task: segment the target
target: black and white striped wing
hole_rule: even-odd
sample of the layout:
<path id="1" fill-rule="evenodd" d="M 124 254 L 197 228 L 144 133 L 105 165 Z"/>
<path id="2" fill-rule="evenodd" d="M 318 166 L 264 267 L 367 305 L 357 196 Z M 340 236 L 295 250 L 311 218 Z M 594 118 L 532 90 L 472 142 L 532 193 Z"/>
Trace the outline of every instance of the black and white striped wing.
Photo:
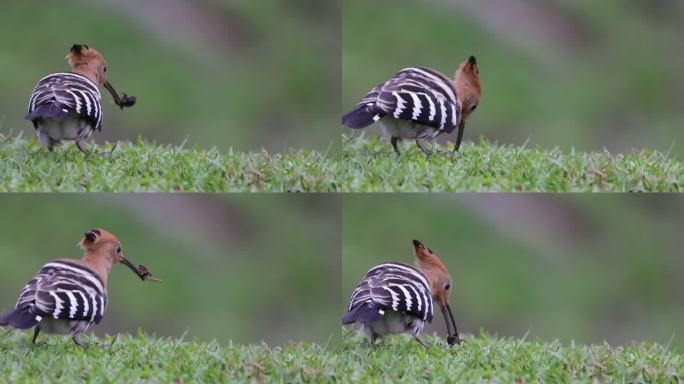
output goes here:
<path id="1" fill-rule="evenodd" d="M 410 67 L 402 70 L 386 82 L 377 86 L 363 98 L 356 108 L 363 106 L 367 109 L 373 109 L 378 111 L 377 115 L 372 118 L 376 121 L 385 116 L 391 116 L 397 119 L 408 120 L 424 125 L 430 126 L 446 132 L 451 133 L 458 125 L 461 113 L 461 106 L 457 99 L 457 92 L 450 79 L 431 69 L 419 67 Z"/>
<path id="2" fill-rule="evenodd" d="M 78 264 L 62 260 L 56 260 L 45 265 L 23 289 L 15 307 L 28 309 L 33 314 L 43 317 L 51 317 L 55 319 L 78 320 L 100 323 L 107 305 L 107 298 L 104 284 L 96 273 Z"/>
<path id="3" fill-rule="evenodd" d="M 27 117 L 32 115 L 36 108 L 42 105 L 46 105 L 53 106 L 60 109 L 65 113 L 72 111 L 92 122 L 94 128 L 101 130 L 102 124 L 102 114 L 101 95 L 97 85 L 84 76 L 75 73 L 65 72 L 48 75 L 40 80 L 34 90 L 29 100 Z"/>
<path id="4" fill-rule="evenodd" d="M 409 314 L 428 322 L 432 322 L 433 314 L 433 303 L 428 282 L 424 275 L 414 267 L 401 263 L 385 263 L 374 267 L 368 271 L 359 285 L 353 292 L 348 309 L 350 313 L 355 307 L 369 304 L 383 314 L 386 309 Z"/>

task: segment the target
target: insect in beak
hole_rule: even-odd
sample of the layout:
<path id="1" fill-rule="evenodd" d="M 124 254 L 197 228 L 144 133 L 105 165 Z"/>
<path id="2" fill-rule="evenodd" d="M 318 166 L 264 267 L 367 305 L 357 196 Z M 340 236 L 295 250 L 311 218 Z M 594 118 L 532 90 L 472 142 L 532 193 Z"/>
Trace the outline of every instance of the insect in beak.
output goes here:
<path id="1" fill-rule="evenodd" d="M 131 262 L 126 258 L 122 256 L 121 262 L 134 272 L 137 276 L 141 278 L 141 280 L 145 281 L 147 280 L 155 282 L 161 282 L 162 280 L 153 276 L 145 266 L 141 265 L 137 267 Z"/>
<path id="2" fill-rule="evenodd" d="M 103 84 L 106 89 L 110 92 L 114 100 L 114 103 L 122 109 L 125 107 L 132 107 L 135 103 L 137 99 L 133 96 L 129 96 L 123 93 L 121 98 L 108 80 L 105 80 Z"/>

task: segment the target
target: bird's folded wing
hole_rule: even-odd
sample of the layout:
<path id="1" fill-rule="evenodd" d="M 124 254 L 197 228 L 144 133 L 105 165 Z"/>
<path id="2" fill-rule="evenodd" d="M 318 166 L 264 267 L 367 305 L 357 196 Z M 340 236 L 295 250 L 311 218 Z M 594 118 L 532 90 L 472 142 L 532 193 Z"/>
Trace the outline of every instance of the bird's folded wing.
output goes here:
<path id="1" fill-rule="evenodd" d="M 461 107 L 456 96 L 456 90 L 449 79 L 435 71 L 426 68 L 412 67 L 399 72 L 386 82 L 377 86 L 372 90 L 358 103 L 357 108 L 361 106 L 372 107 L 376 106 L 382 111 L 381 116 L 391 116 L 397 119 L 412 121 L 424 125 L 436 128 L 450 133 L 457 127 L 461 114 Z"/>
<path id="2" fill-rule="evenodd" d="M 412 315 L 426 321 L 432 321 L 432 299 L 426 279 L 419 271 L 412 267 L 401 263 L 385 263 L 372 268 L 366 275 L 352 295 L 349 310 L 363 303 L 370 303 L 372 307 L 383 311 L 391 310 Z"/>
<path id="3" fill-rule="evenodd" d="M 101 129 L 102 118 L 101 95 L 97 86 L 85 77 L 74 73 L 64 72 L 49 75 L 40 80 L 33 92 L 30 98 L 28 108 L 28 115 L 31 116 L 33 111 L 40 105 L 53 105 L 63 109 L 65 111 L 72 111 L 85 118 L 92 121 L 94 128 Z"/>
<path id="4" fill-rule="evenodd" d="M 99 323 L 103 316 L 107 303 L 106 293 L 102 282 L 95 273 L 79 265 L 59 261 L 55 261 L 45 265 L 39 272 L 24 288 L 17 303 L 16 308 L 24 308 L 37 315 L 51 317 L 57 319 L 80 320 Z"/>

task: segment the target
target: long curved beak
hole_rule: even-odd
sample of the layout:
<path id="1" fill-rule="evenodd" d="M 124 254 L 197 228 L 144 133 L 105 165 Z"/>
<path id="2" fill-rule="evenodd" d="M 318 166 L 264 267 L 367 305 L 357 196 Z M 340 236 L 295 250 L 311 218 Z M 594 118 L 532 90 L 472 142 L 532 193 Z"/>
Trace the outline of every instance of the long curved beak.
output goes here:
<path id="1" fill-rule="evenodd" d="M 452 345 L 455 343 L 460 343 L 461 341 L 454 319 L 452 312 L 448 303 L 446 303 L 442 308 L 442 312 L 444 317 L 447 328 L 448 335 L 447 340 L 450 345 Z"/>
<path id="2" fill-rule="evenodd" d="M 121 104 L 121 99 L 114 88 L 108 80 L 105 80 L 103 84 L 106 89 L 110 92 L 113 98 L 116 105 L 123 109 L 123 107 Z"/>
<path id="3" fill-rule="evenodd" d="M 139 277 L 144 281 L 145 280 L 144 276 L 141 275 L 138 268 L 131 262 L 126 258 L 122 256 L 121 260 L 120 262 L 129 268 Z"/>

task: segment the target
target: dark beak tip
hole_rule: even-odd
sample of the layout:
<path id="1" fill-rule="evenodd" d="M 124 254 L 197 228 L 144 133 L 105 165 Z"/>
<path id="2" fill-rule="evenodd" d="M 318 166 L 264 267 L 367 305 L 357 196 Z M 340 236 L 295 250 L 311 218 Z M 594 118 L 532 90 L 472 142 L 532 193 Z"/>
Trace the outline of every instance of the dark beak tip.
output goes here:
<path id="1" fill-rule="evenodd" d="M 416 247 L 422 247 L 423 245 L 419 240 L 415 240 L 414 238 L 413 243 L 413 245 Z"/>
<path id="2" fill-rule="evenodd" d="M 469 63 L 474 65 L 478 64 L 477 63 L 475 56 L 470 56 L 468 60 Z"/>
<path id="3" fill-rule="evenodd" d="M 447 337 L 447 341 L 450 346 L 457 345 L 459 345 L 464 341 L 461 339 L 457 336 L 452 335 Z"/>

